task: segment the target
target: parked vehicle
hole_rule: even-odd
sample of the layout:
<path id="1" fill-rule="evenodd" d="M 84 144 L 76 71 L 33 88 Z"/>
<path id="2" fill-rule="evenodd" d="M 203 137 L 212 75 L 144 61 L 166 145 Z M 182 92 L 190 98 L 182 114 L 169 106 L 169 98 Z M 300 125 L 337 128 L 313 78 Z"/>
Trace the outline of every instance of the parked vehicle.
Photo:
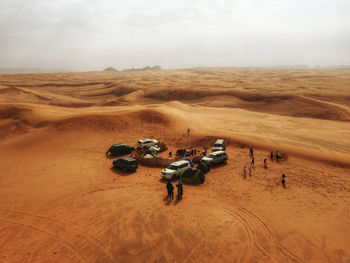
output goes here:
<path id="1" fill-rule="evenodd" d="M 139 140 L 137 143 L 137 147 L 141 149 L 146 149 L 152 146 L 154 146 L 158 144 L 158 141 L 153 139 L 146 138 Z"/>
<path id="2" fill-rule="evenodd" d="M 182 161 L 177 161 L 170 164 L 167 168 L 162 170 L 161 175 L 162 178 L 165 179 L 170 180 L 174 179 L 179 178 L 180 173 L 184 170 L 191 167 L 189 162 L 185 160 L 180 160 Z"/>
<path id="3" fill-rule="evenodd" d="M 201 163 L 202 162 L 206 164 L 210 167 L 211 167 L 217 164 L 222 163 L 226 163 L 226 162 L 228 158 L 227 153 L 223 151 L 216 151 L 207 155 L 201 159 Z"/>
<path id="4" fill-rule="evenodd" d="M 107 150 L 106 155 L 110 155 L 115 156 L 129 154 L 133 151 L 135 150 L 135 148 L 129 145 L 123 144 L 114 144 Z"/>
<path id="5" fill-rule="evenodd" d="M 176 157 L 181 157 L 188 156 L 190 155 L 190 151 L 186 149 L 178 149 L 176 152 Z"/>
<path id="6" fill-rule="evenodd" d="M 225 143 L 224 139 L 218 139 L 215 143 L 213 147 L 212 148 L 212 152 L 217 151 L 225 151 L 226 147 L 226 143 Z"/>
<path id="7" fill-rule="evenodd" d="M 158 153 L 162 150 L 161 149 L 160 147 L 156 145 L 157 146 L 152 146 L 147 149 L 147 151 L 151 152 Z"/>
<path id="8" fill-rule="evenodd" d="M 188 157 L 186 157 L 182 159 L 189 162 L 191 167 L 193 167 L 193 163 L 191 159 Z"/>
<path id="9" fill-rule="evenodd" d="M 136 159 L 127 157 L 123 158 L 121 158 L 113 161 L 113 167 L 119 169 L 120 169 L 125 172 L 129 171 L 130 172 L 136 171 L 137 167 L 138 169 L 138 164 Z"/>
<path id="10" fill-rule="evenodd" d="M 205 178 L 205 177 L 204 173 L 200 170 L 196 168 L 186 168 L 186 169 L 182 171 L 180 175 L 180 179 L 185 183 L 194 184 L 201 184 L 204 182 Z"/>
<path id="11" fill-rule="evenodd" d="M 204 162 L 200 162 L 202 163 L 198 164 L 196 168 L 200 170 L 205 174 L 206 174 L 210 171 L 210 167 Z"/>

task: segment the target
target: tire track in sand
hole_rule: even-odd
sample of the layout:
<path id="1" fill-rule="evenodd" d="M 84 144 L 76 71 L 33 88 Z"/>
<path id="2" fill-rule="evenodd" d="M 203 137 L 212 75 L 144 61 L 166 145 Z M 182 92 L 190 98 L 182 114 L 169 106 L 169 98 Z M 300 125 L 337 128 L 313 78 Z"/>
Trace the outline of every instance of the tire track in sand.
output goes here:
<path id="1" fill-rule="evenodd" d="M 115 257 L 100 241 L 81 230 L 56 219 L 38 214 L 37 213 L 42 209 L 48 209 L 58 202 L 64 202 L 64 203 L 73 201 L 82 196 L 88 195 L 105 190 L 111 190 L 119 188 L 129 188 L 127 187 L 114 186 L 103 188 L 100 187 L 92 190 L 72 194 L 52 199 L 44 203 L 40 208 L 35 210 L 35 213 L 27 213 L 7 210 L 3 211 L 3 217 L 10 217 L 10 219 L 5 221 L 10 224 L 22 225 L 27 228 L 45 233 L 53 237 L 62 244 L 66 244 L 71 250 L 75 249 L 75 255 L 77 251 L 83 247 L 89 246 L 90 247 L 99 250 L 109 262 L 116 262 Z M 123 207 L 125 207 L 136 200 L 123 197 L 116 201 L 123 201 Z M 74 246 L 72 241 L 73 241 L 79 244 L 79 248 Z M 19 222 L 16 222 L 12 219 L 16 217 Z M 68 241 L 64 243 L 67 237 L 69 237 Z M 47 225 L 43 230 L 43 226 Z M 56 233 L 60 233 L 60 237 Z M 32 222 L 29 225 L 28 222 Z"/>
<path id="2" fill-rule="evenodd" d="M 43 233 L 49 236 L 55 240 L 55 241 L 60 243 L 69 250 L 70 250 L 75 257 L 81 262 L 90 262 L 83 256 L 81 256 L 78 250 L 75 246 L 65 239 L 60 238 L 59 236 L 53 233 L 48 232 L 44 230 L 34 226 L 22 223 L 15 222 L 8 220 L 0 219 L 0 222 L 7 223 L 5 224 L 10 224 L 20 226 L 34 231 L 37 232 Z"/>
<path id="3" fill-rule="evenodd" d="M 115 259 L 112 253 L 108 250 L 97 240 L 86 233 L 78 229 L 67 224 L 52 218 L 38 215 L 25 213 L 16 211 L 12 211 L 6 210 L 5 212 L 13 215 L 15 214 L 18 218 L 18 215 L 22 216 L 23 220 L 27 222 L 26 218 L 35 218 L 36 223 L 37 224 L 41 226 L 44 225 L 41 223 L 49 223 L 51 229 L 51 227 L 59 229 L 64 229 L 68 231 L 71 231 L 76 237 L 80 237 L 84 239 L 90 243 L 93 247 L 98 248 L 102 251 L 105 256 L 112 260 L 116 260 Z M 35 227 L 32 223 L 31 226 L 38 228 L 35 224 Z M 51 232 L 46 230 L 45 230 L 47 232 Z"/>
<path id="4" fill-rule="evenodd" d="M 275 239 L 270 229 L 263 220 L 259 218 L 259 217 L 248 210 L 242 207 L 238 206 L 236 206 L 239 210 L 253 217 L 258 221 L 268 234 L 269 240 L 273 242 L 274 244 L 286 257 L 294 262 L 300 263 L 304 263 L 304 261 L 300 259 L 291 252 L 278 241 Z"/>

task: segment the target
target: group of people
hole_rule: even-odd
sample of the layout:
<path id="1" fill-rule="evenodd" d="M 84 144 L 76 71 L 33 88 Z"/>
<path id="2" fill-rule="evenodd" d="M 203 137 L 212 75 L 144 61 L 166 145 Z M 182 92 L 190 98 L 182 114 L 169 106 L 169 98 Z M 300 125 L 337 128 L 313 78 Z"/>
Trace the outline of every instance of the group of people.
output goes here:
<path id="1" fill-rule="evenodd" d="M 168 198 L 171 202 L 174 198 L 174 188 L 170 180 L 167 183 L 166 187 L 168 195 Z M 178 188 L 177 200 L 181 200 L 182 199 L 183 191 L 183 184 L 181 180 L 180 179 L 177 185 L 176 183 L 177 190 Z"/>
<path id="2" fill-rule="evenodd" d="M 191 149 L 185 156 L 190 156 L 192 157 L 197 155 L 198 152 L 201 156 L 206 156 L 207 154 L 207 148 L 204 148 L 203 151 L 201 151 L 198 149 L 199 150 L 195 149 Z M 168 157 L 170 159 L 171 159 L 173 155 L 174 154 L 170 151 L 169 150 Z"/>
<path id="3" fill-rule="evenodd" d="M 249 155 L 251 159 L 251 163 L 248 169 L 249 171 L 249 176 L 252 176 L 252 169 L 254 169 L 255 161 L 254 155 L 254 151 L 252 147 L 250 147 L 249 151 Z M 278 162 L 280 161 L 282 157 L 279 152 L 280 151 L 276 151 L 275 157 Z M 284 174 L 282 174 L 281 183 L 283 187 L 284 189 L 285 187 L 285 179 L 286 175 Z M 244 166 L 243 171 L 243 178 L 245 179 L 247 175 L 247 170 L 246 166 Z M 274 153 L 275 152 L 271 151 L 270 156 L 270 160 L 273 161 L 274 159 Z M 264 161 L 264 169 L 267 169 L 267 158 L 265 158 Z"/>
<path id="4" fill-rule="evenodd" d="M 279 152 L 280 151 L 276 151 L 275 156 L 275 157 L 278 163 L 280 161 L 282 157 Z M 270 156 L 270 160 L 273 161 L 274 157 L 274 153 L 275 152 L 271 151 Z"/>

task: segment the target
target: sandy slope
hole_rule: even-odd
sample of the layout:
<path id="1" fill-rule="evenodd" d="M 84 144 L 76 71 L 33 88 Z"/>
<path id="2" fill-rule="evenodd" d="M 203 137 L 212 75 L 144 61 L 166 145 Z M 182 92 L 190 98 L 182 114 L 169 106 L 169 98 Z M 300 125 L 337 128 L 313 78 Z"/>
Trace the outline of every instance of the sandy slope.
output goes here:
<path id="1" fill-rule="evenodd" d="M 0 234 L 0 262 L 350 262 L 349 217 L 350 194 L 349 163 L 350 152 L 349 71 L 319 71 L 217 68 L 154 72 L 41 74 L 31 75 L 0 75 Z M 125 142 L 133 145 L 141 137 L 155 137 L 167 143 L 172 152 L 178 147 L 201 148 L 211 145 L 218 136 L 228 140 L 229 161 L 227 165 L 213 168 L 202 186 L 184 186 L 184 199 L 180 202 L 168 202 L 165 198 L 165 183 L 159 180 L 160 169 L 141 166 L 135 174 L 125 174 L 111 169 L 112 160 L 104 156 L 105 151 L 112 143 Z M 270 162 L 266 171 L 261 164 L 271 149 L 288 153 L 288 160 L 280 163 Z M 252 143 L 255 147 L 256 167 L 251 178 L 242 179 L 242 167 L 250 163 L 248 148 Z M 280 173 L 287 174 L 287 190 L 280 186 Z M 184 134 L 190 126 L 191 136 Z"/>

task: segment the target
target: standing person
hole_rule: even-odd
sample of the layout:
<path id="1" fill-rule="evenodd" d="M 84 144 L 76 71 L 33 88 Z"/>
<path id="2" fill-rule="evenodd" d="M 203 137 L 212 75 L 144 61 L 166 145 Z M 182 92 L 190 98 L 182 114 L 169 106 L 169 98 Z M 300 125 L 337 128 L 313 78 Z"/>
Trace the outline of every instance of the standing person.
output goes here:
<path id="1" fill-rule="evenodd" d="M 253 169 L 254 167 L 255 160 L 254 157 L 252 157 L 251 166 Z"/>
<path id="2" fill-rule="evenodd" d="M 166 185 L 166 187 L 168 195 L 168 199 L 172 198 L 170 196 L 170 183 L 171 185 L 170 181 L 169 179 Z"/>
<path id="3" fill-rule="evenodd" d="M 182 180 L 179 180 L 179 183 L 175 186 L 179 189 L 178 190 L 177 200 L 181 200 L 182 199 L 183 191 L 183 185 Z"/>
<path id="4" fill-rule="evenodd" d="M 246 176 L 246 166 L 244 166 L 243 171 L 243 177 L 245 180 Z"/>
<path id="5" fill-rule="evenodd" d="M 197 149 L 194 149 L 194 155 L 198 154 L 197 153 Z"/>
<path id="6" fill-rule="evenodd" d="M 270 156 L 270 160 L 273 161 L 273 151 L 271 151 Z"/>
<path id="7" fill-rule="evenodd" d="M 265 157 L 264 162 L 264 168 L 267 169 L 267 159 Z"/>
<path id="8" fill-rule="evenodd" d="M 285 176 L 286 178 L 285 174 L 282 174 L 281 182 L 284 189 L 285 187 L 286 189 L 285 182 Z"/>
<path id="9" fill-rule="evenodd" d="M 187 133 L 188 137 L 190 134 L 190 129 L 188 128 Z"/>
<path id="10" fill-rule="evenodd" d="M 249 170 L 249 175 L 251 178 L 252 174 L 252 169 L 250 165 Z"/>
<path id="11" fill-rule="evenodd" d="M 252 159 L 254 155 L 253 151 L 253 148 L 251 147 L 249 151 L 249 154 Z"/>
<path id="12" fill-rule="evenodd" d="M 277 152 L 276 150 L 276 159 L 279 163 L 279 161 L 281 157 L 278 150 Z"/>
<path id="13" fill-rule="evenodd" d="M 169 154 L 169 158 L 173 157 L 172 156 L 172 152 L 170 150 Z"/>
<path id="14" fill-rule="evenodd" d="M 172 184 L 170 182 L 170 197 L 172 201 L 174 197 L 174 188 Z"/>
<path id="15" fill-rule="evenodd" d="M 170 200 L 173 200 L 173 190 L 174 188 L 170 181 L 171 180 L 169 180 L 166 186 L 168 192 L 168 196 Z"/>

